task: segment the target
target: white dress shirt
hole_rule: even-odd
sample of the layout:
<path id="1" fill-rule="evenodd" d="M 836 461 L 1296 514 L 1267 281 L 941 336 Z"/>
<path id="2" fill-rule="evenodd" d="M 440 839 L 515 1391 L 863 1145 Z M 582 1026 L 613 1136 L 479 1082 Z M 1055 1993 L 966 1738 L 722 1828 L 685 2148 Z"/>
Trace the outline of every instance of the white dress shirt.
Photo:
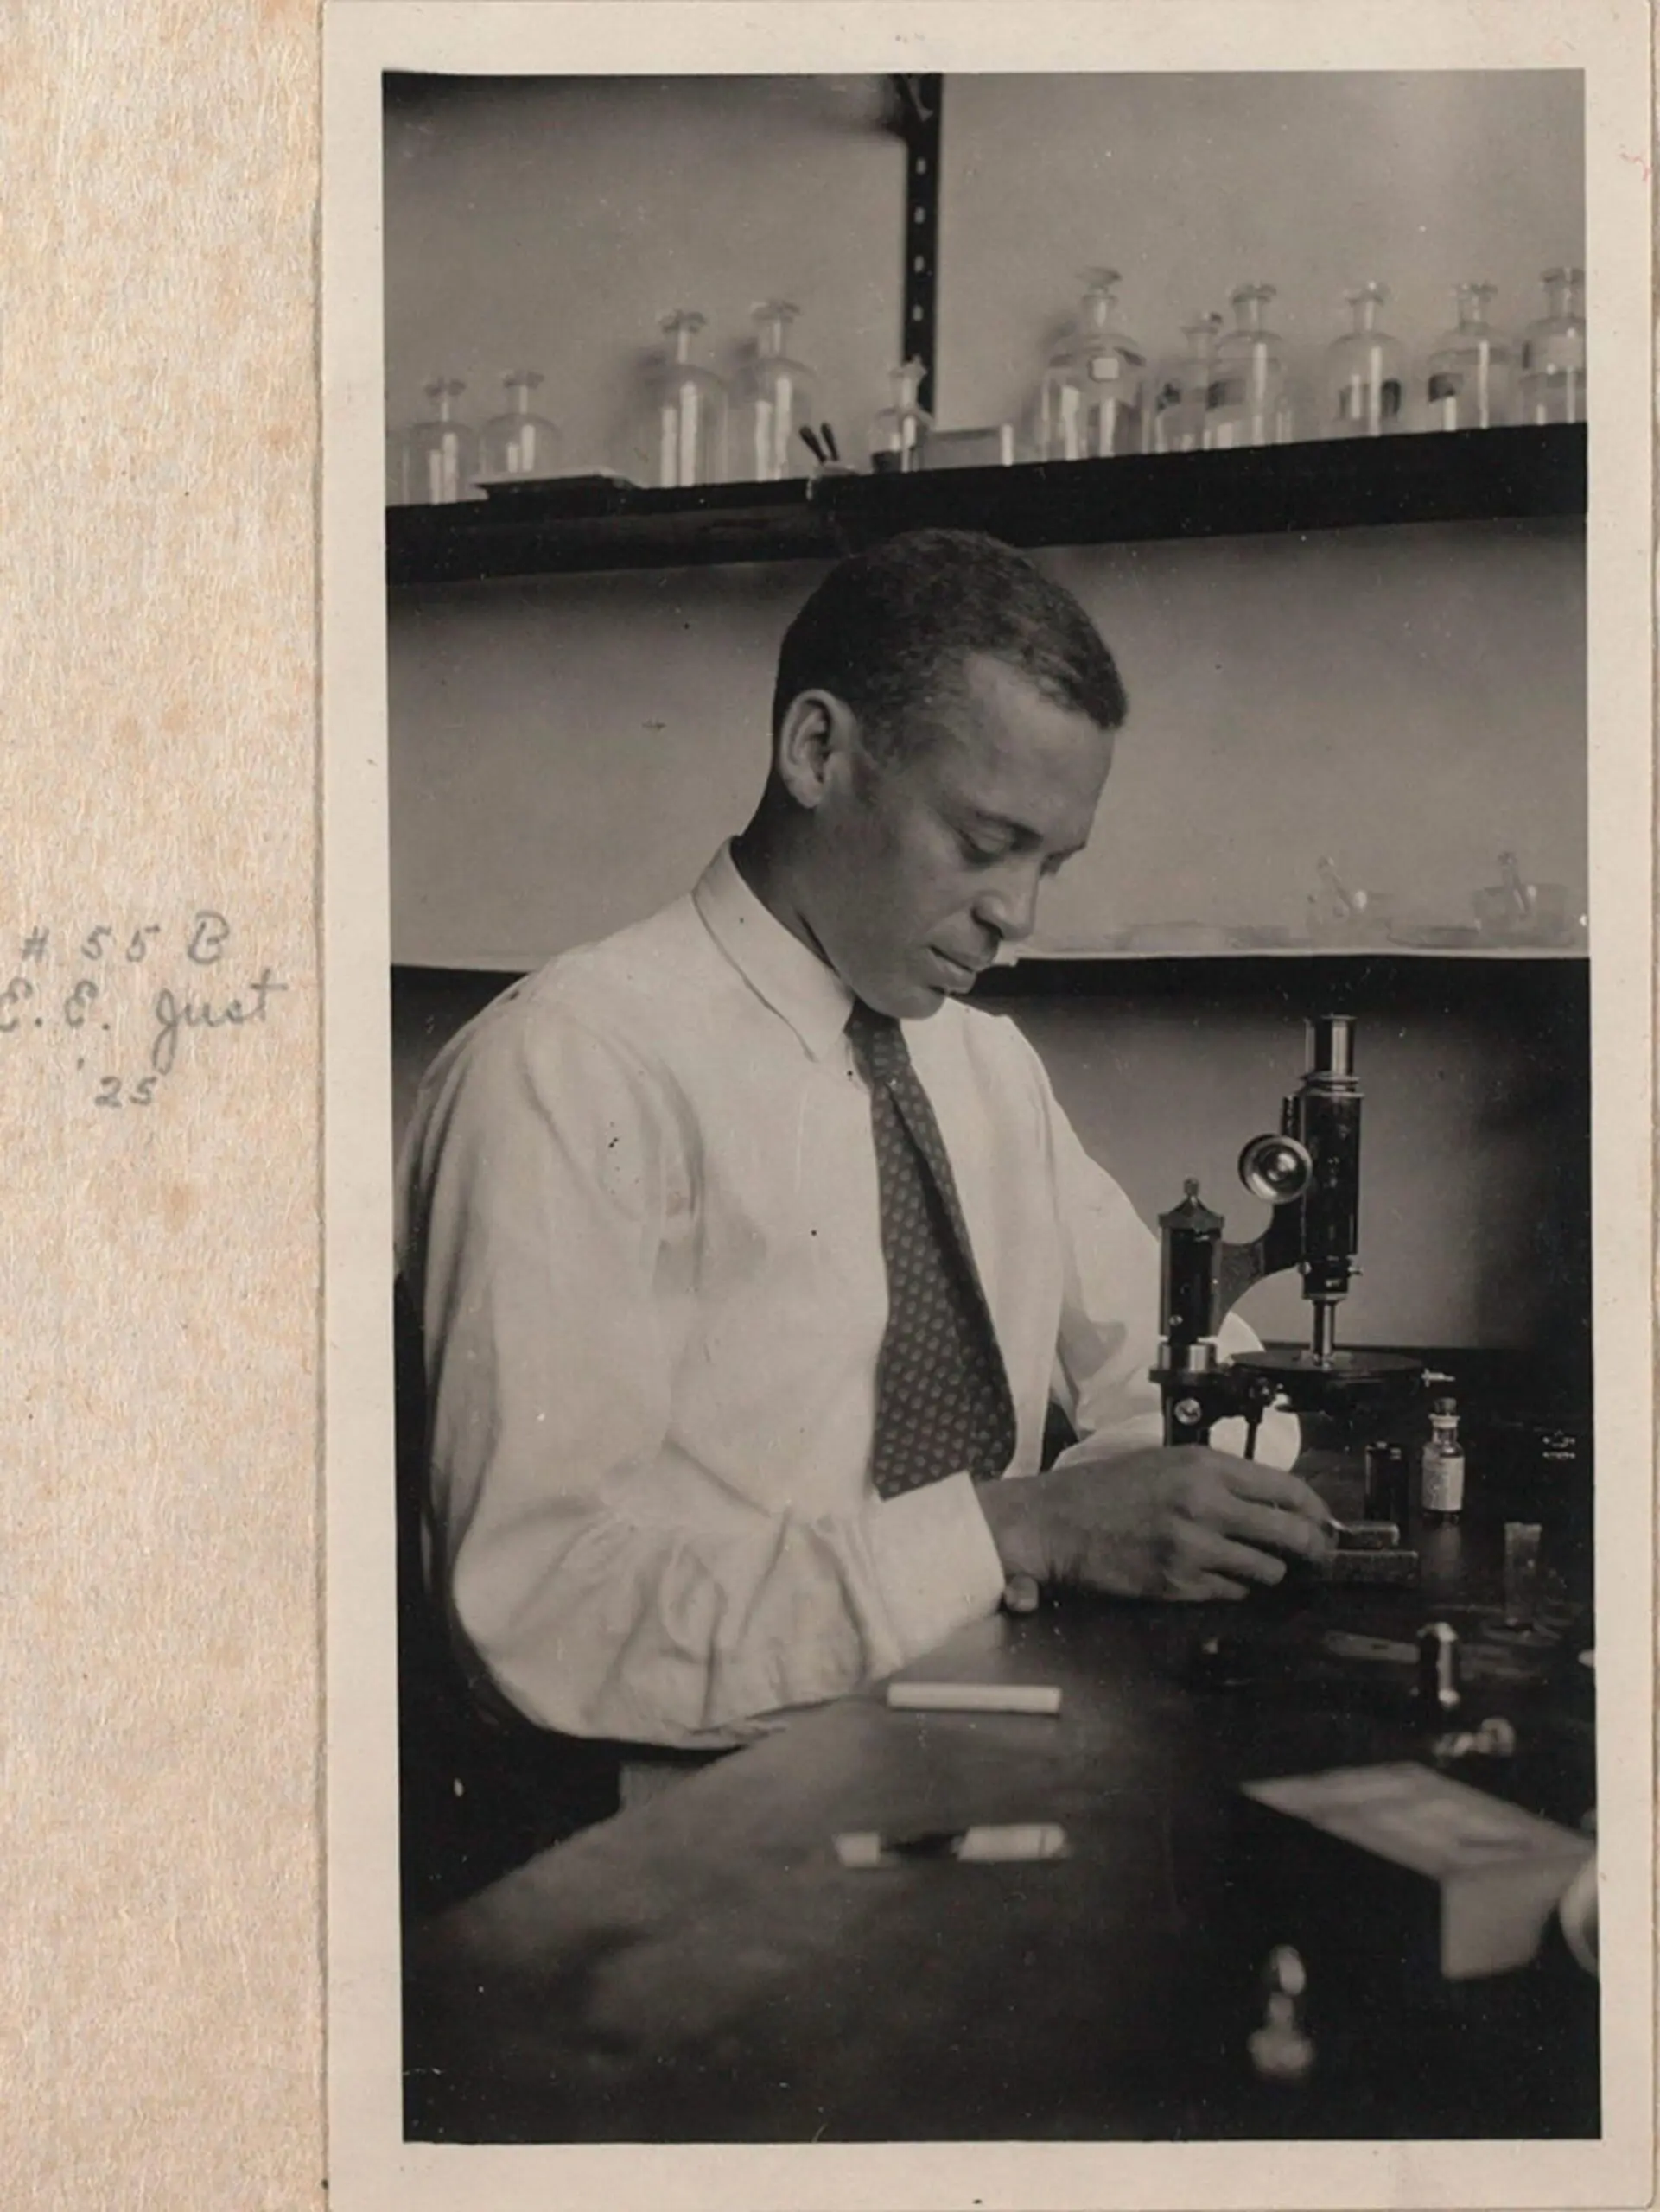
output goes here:
<path id="1" fill-rule="evenodd" d="M 966 1473 L 883 1503 L 868 1480 L 877 1361 L 888 1311 L 868 1096 L 846 1040 L 847 987 L 755 899 L 724 849 L 690 896 L 606 941 L 563 956 L 499 998 L 441 1052 L 421 1091 L 399 1174 L 399 1262 L 425 1332 L 436 1551 L 458 1635 L 497 1689 L 533 1722 L 573 1733 L 694 1747 L 735 1740 L 756 1714 L 830 1698 L 907 1662 L 1000 1602 L 1004 1574 Z M 1049 1398 L 1059 1401 L 1091 1455 L 1157 1442 L 1158 1244 L 1114 1181 L 1085 1155 L 1015 1024 L 952 1001 L 904 1033 L 942 1130 L 1018 1414 L 1013 1477 L 1037 1471 Z M 1281 1465 L 1295 1454 L 1295 1424 L 1269 1417 L 1258 1449 Z M 1224 1350 L 1256 1342 L 1231 1319 Z"/>

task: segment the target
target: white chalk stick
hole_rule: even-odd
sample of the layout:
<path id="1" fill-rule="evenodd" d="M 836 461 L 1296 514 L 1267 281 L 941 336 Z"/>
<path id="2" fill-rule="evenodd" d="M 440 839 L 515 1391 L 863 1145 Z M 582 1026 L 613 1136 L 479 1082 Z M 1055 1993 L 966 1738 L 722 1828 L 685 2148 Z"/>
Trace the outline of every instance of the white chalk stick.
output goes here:
<path id="1" fill-rule="evenodd" d="M 961 1832 L 889 1837 L 871 1831 L 837 1834 L 832 1841 L 842 1866 L 857 1871 L 930 1860 L 952 1860 L 969 1863 L 1024 1863 L 1064 1857 L 1068 1853 L 1065 1830 L 1051 1822 L 975 1826 Z"/>
<path id="2" fill-rule="evenodd" d="M 1060 1710 L 1061 1693 L 1058 1688 L 1034 1685 L 989 1684 L 907 1681 L 889 1684 L 886 1702 L 893 1710 L 1054 1715 Z"/>

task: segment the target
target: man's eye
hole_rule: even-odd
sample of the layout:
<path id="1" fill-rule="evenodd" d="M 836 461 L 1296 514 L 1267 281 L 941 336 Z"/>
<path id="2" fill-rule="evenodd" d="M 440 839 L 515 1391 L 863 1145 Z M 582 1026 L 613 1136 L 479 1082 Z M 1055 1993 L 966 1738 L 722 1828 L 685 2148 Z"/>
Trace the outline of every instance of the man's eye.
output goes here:
<path id="1" fill-rule="evenodd" d="M 984 865 L 989 865 L 1005 857 L 1008 848 L 1001 842 L 988 842 L 966 835 L 960 837 L 959 842 L 964 853 L 971 861 Z"/>
<path id="2" fill-rule="evenodd" d="M 1067 855 L 1046 856 L 1040 865 L 1040 874 L 1046 878 L 1052 878 L 1058 874 L 1072 855 Z"/>

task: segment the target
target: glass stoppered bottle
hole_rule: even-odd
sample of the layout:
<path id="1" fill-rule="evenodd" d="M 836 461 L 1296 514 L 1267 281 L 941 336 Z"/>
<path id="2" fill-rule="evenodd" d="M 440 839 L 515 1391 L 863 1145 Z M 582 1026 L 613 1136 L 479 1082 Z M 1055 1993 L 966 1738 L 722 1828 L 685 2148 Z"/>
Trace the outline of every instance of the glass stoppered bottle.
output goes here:
<path id="1" fill-rule="evenodd" d="M 653 378 L 652 406 L 655 481 L 664 488 L 685 487 L 719 481 L 724 477 L 728 402 L 725 385 L 718 375 L 694 358 L 695 341 L 706 323 L 703 314 L 692 309 L 677 309 L 663 317 L 658 326 L 669 341 L 668 356 Z"/>
<path id="2" fill-rule="evenodd" d="M 1543 277 L 1547 303 L 1547 314 L 1527 327 L 1521 337 L 1518 417 L 1523 423 L 1533 425 L 1579 423 L 1587 421 L 1587 345 L 1584 273 L 1578 268 L 1561 267 L 1546 271 Z"/>
<path id="3" fill-rule="evenodd" d="M 454 406 L 467 388 L 462 379 L 438 376 L 423 388 L 433 410 L 432 416 L 412 426 L 404 443 L 405 503 L 418 505 L 452 504 L 472 498 L 479 466 L 477 437 L 471 427 L 456 417 Z"/>
<path id="4" fill-rule="evenodd" d="M 552 474 L 558 467 L 562 449 L 562 434 L 554 423 L 533 410 L 532 404 L 536 391 L 545 380 L 537 371 L 528 369 L 512 372 L 502 379 L 508 397 L 508 410 L 487 421 L 480 437 L 482 473 L 487 476 L 537 478 Z"/>
<path id="5" fill-rule="evenodd" d="M 889 405 L 879 412 L 872 421 L 869 440 L 873 468 L 880 473 L 913 473 L 922 468 L 932 419 L 920 402 L 919 392 L 925 365 L 919 360 L 910 360 L 890 372 L 893 396 Z"/>
<path id="6" fill-rule="evenodd" d="M 1326 433 L 1334 437 L 1374 435 L 1400 431 L 1406 378 L 1405 353 L 1401 343 L 1381 327 L 1378 316 L 1390 298 L 1387 287 L 1373 282 L 1346 296 L 1353 317 L 1353 327 L 1330 347 L 1326 356 Z"/>
<path id="7" fill-rule="evenodd" d="M 1240 285 L 1231 296 L 1236 327 L 1221 338 L 1216 348 L 1216 366 L 1207 397 L 1205 437 L 1206 447 L 1218 449 L 1287 442 L 1293 433 L 1282 341 L 1267 324 L 1267 311 L 1275 296 L 1275 287 L 1265 283 Z"/>
<path id="8" fill-rule="evenodd" d="M 755 359 L 736 383 L 733 396 L 731 451 L 732 474 L 740 480 L 770 481 L 811 474 L 812 455 L 799 432 L 817 428 L 817 380 L 813 371 L 786 353 L 789 328 L 800 311 L 791 302 L 770 300 L 753 309 L 757 334 Z"/>
<path id="9" fill-rule="evenodd" d="M 1193 451 L 1203 447 L 1208 395 L 1213 378 L 1217 340 L 1222 327 L 1222 316 L 1211 312 L 1183 326 L 1184 352 L 1162 364 L 1153 384 L 1151 448 L 1159 454 Z"/>
<path id="10" fill-rule="evenodd" d="M 1511 418 L 1514 351 L 1509 340 L 1495 331 L 1486 319 L 1486 309 L 1496 294 L 1491 283 L 1468 283 L 1457 286 L 1458 324 L 1437 340 L 1426 362 L 1424 391 L 1425 423 L 1430 430 L 1458 430 L 1503 427 Z"/>
<path id="11" fill-rule="evenodd" d="M 1421 1463 L 1421 1507 L 1423 1519 L 1428 1525 L 1441 1525 L 1459 1520 L 1464 1509 L 1465 1457 L 1459 1429 L 1457 1402 L 1448 1396 L 1434 1399 L 1430 1418 L 1430 1436 L 1423 1449 Z"/>
<path id="12" fill-rule="evenodd" d="M 1147 372 L 1146 349 L 1116 325 L 1118 271 L 1104 267 L 1084 271 L 1085 286 L 1073 335 L 1052 356 L 1040 390 L 1037 442 L 1041 460 L 1065 461 L 1136 454 L 1143 450 Z"/>

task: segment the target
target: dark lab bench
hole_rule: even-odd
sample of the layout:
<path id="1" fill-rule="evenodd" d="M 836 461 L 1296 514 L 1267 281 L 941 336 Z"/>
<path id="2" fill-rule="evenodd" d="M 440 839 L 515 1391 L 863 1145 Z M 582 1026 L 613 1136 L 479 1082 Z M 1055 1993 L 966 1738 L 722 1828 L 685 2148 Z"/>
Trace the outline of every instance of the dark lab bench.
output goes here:
<path id="1" fill-rule="evenodd" d="M 1309 1925 L 1240 1849 L 1243 1779 L 1428 1755 L 1433 1731 L 1385 1669 L 1334 1675 L 1296 1662 L 1332 1626 L 1407 1639 L 1431 1617 L 1477 1634 L 1495 1588 L 1496 1525 L 1430 1535 L 1418 1590 L 1337 1589 L 1205 1609 L 1065 1599 L 1027 1618 L 978 1623 L 908 1675 L 1059 1686 L 1059 1718 L 891 1713 L 875 1691 L 833 1703 L 533 1861 L 410 1936 L 406 1995 L 407 2134 L 413 2139 L 507 2142 L 1589 2138 L 1599 2133 L 1598 1994 L 1553 1930 L 1530 1967 L 1473 1982 L 1414 1981 L 1389 1967 L 1390 1930 L 1365 1925 L 1365 1890 L 1321 1896 Z M 1516 1758 L 1460 1764 L 1459 1777 L 1573 1827 L 1595 1802 L 1592 1680 L 1573 1632 L 1522 1681 L 1484 1683 L 1466 1700 L 1469 1719 L 1505 1714 L 1518 1731 Z M 830 1839 L 848 1829 L 902 1834 L 1032 1820 L 1063 1824 L 1072 1855 L 1040 1865 L 909 1864 L 870 1872 L 843 1870 Z M 1259 2081 L 1247 2056 L 1268 1949 L 1294 1936 L 1305 1948 L 1315 2067 L 1296 2088 Z M 1194 1679 L 1193 1655 L 1213 1634 L 1273 1677 L 1247 1690 Z"/>

